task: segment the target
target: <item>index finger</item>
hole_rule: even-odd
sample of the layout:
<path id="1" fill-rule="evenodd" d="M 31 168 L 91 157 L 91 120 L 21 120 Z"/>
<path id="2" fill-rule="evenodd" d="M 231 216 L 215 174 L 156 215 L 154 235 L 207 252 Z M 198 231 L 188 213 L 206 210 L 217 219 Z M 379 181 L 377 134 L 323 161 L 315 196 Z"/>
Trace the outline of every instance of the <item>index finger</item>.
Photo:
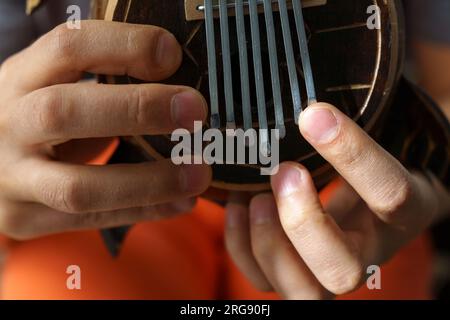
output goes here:
<path id="1" fill-rule="evenodd" d="M 182 56 L 181 48 L 173 35 L 164 29 L 153 26 L 127 24 L 112 22 L 90 20 L 82 22 L 82 29 L 68 29 L 64 23 L 57 27 L 39 39 L 35 43 L 6 62 L 1 71 L 8 73 L 8 80 L 27 92 L 51 85 L 78 81 L 82 76 L 83 72 L 112 75 L 128 75 L 146 81 L 157 81 L 166 78 L 176 71 L 181 62 Z"/>
<path id="2" fill-rule="evenodd" d="M 392 156 L 379 145 L 360 127 L 335 107 L 328 104 L 320 103 L 307 108 L 300 118 L 300 130 L 302 134 L 308 141 L 344 178 L 378 216 L 382 220 L 389 223 L 404 224 L 406 219 L 418 219 L 417 215 L 411 216 L 410 212 L 425 212 L 423 202 L 415 181 L 408 171 Z"/>

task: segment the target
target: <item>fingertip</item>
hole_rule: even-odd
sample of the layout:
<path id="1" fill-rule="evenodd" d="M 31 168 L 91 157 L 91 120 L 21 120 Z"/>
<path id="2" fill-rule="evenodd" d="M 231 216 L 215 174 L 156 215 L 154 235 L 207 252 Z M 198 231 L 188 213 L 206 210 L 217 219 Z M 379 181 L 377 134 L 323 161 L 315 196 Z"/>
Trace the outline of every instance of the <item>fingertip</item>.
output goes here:
<path id="1" fill-rule="evenodd" d="M 179 93 L 173 96 L 171 104 L 171 115 L 173 123 L 176 128 L 183 128 L 193 132 L 198 129 L 195 122 L 200 122 L 200 130 L 203 126 L 203 124 L 207 118 L 208 110 L 207 104 L 205 98 L 197 90 L 190 88 L 186 88 Z"/>
<path id="2" fill-rule="evenodd" d="M 299 119 L 299 128 L 302 135 L 312 144 L 326 144 L 331 142 L 338 136 L 340 125 L 340 118 L 336 107 L 326 103 L 317 103 L 309 107 L 302 112 Z"/>
<path id="3" fill-rule="evenodd" d="M 181 178 L 180 184 L 183 192 L 185 192 L 188 194 L 195 195 L 200 194 L 206 191 L 210 185 L 212 180 L 212 168 L 205 164 L 201 164 L 197 165 L 183 165 L 181 171 L 180 180 Z"/>
<path id="4" fill-rule="evenodd" d="M 303 187 L 308 181 L 309 177 L 309 173 L 305 167 L 298 163 L 290 162 L 281 163 L 278 173 L 271 178 L 271 183 L 274 193 L 277 198 L 285 198 L 290 196 L 300 191 Z"/>
<path id="5" fill-rule="evenodd" d="M 309 113 L 314 111 L 315 110 L 320 109 L 324 109 L 328 110 L 332 112 L 338 111 L 340 110 L 333 105 L 329 103 L 323 102 L 317 102 L 310 105 L 300 113 L 299 118 L 299 125 L 301 125 L 303 121 L 307 120 L 307 115 L 308 117 Z"/>
<path id="6" fill-rule="evenodd" d="M 156 65 L 160 68 L 162 74 L 172 74 L 180 67 L 182 60 L 182 51 L 181 47 L 176 38 L 173 34 L 166 30 L 162 29 L 157 42 L 155 57 L 156 61 Z"/>

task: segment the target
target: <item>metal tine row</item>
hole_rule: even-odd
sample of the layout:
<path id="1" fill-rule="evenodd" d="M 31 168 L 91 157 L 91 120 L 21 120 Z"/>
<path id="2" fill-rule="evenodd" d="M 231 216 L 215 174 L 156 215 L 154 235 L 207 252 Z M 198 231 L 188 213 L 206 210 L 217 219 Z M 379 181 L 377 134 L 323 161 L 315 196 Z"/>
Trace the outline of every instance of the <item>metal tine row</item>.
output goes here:
<path id="1" fill-rule="evenodd" d="M 244 4 L 248 5 L 250 15 L 251 37 L 259 125 L 260 131 L 260 141 L 262 149 L 270 152 L 267 117 L 266 103 L 262 65 L 258 5 L 263 2 L 270 63 L 272 89 L 275 115 L 276 127 L 279 131 L 279 137 L 283 138 L 286 134 L 282 102 L 276 40 L 272 6 L 274 2 L 278 1 L 286 57 L 291 89 L 295 120 L 297 122 L 302 109 L 300 87 L 297 73 L 286 0 L 236 0 L 231 4 L 225 0 L 219 0 L 219 8 L 222 54 L 224 73 L 224 84 L 227 124 L 227 128 L 235 128 L 234 105 L 228 19 L 228 9 L 234 5 L 235 10 L 240 66 L 241 88 L 244 128 L 248 129 L 252 128 L 252 121 L 247 44 L 244 16 Z M 220 128 L 220 120 L 218 99 L 216 49 L 215 44 L 213 12 L 216 8 L 212 0 L 205 0 L 204 5 L 207 39 L 209 78 L 211 101 L 211 127 Z M 304 23 L 301 0 L 292 0 L 297 33 L 304 72 L 308 97 L 308 105 L 316 101 L 316 96 Z"/>

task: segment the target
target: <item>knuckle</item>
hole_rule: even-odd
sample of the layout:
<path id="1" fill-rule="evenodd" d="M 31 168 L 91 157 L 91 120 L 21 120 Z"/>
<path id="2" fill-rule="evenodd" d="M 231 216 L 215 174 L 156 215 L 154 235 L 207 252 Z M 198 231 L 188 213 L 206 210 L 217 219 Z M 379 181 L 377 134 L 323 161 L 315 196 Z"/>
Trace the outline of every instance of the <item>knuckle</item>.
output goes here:
<path id="1" fill-rule="evenodd" d="M 140 47 L 140 41 L 144 40 L 145 39 L 141 39 L 140 34 L 145 32 L 145 28 L 138 29 L 132 28 L 127 30 L 126 39 L 126 49 L 132 54 L 140 55 L 141 48 Z M 141 42 L 145 44 L 146 44 L 146 41 Z M 142 55 L 144 54 L 143 52 Z"/>
<path id="2" fill-rule="evenodd" d="M 145 77 L 149 79 L 152 79 L 156 77 L 160 77 L 172 70 L 173 67 L 171 63 L 165 63 L 165 59 L 161 59 L 159 51 L 161 38 L 169 32 L 164 29 L 157 27 L 144 27 L 136 29 L 129 30 L 127 36 L 127 48 L 132 55 L 136 55 L 141 61 L 149 61 L 144 66 L 143 72 Z M 177 59 L 173 59 L 176 57 L 168 57 L 174 64 Z M 171 54 L 171 52 L 167 52 L 167 54 Z M 145 59 L 141 60 L 143 56 Z"/>
<path id="3" fill-rule="evenodd" d="M 86 211 L 87 205 L 84 195 L 83 188 L 83 184 L 81 180 L 77 178 L 69 178 L 64 181 L 59 193 L 59 198 L 57 199 L 59 203 L 67 212 L 72 213 L 81 213 Z"/>
<path id="4" fill-rule="evenodd" d="M 133 91 L 129 100 L 128 107 L 128 117 L 130 122 L 135 124 L 139 127 L 145 128 L 149 127 L 149 123 L 152 116 L 151 106 L 153 98 L 149 92 L 142 87 L 138 87 Z"/>
<path id="5" fill-rule="evenodd" d="M 62 178 L 56 185 L 50 186 L 48 184 L 43 187 L 44 193 L 44 202 L 49 204 L 52 207 L 58 210 L 69 213 L 82 213 L 87 211 L 89 200 L 85 198 L 90 194 L 88 192 L 84 192 L 84 186 L 81 179 L 74 175 L 69 175 Z"/>
<path id="6" fill-rule="evenodd" d="M 386 186 L 380 189 L 384 190 L 383 191 L 379 198 L 375 203 L 376 204 L 371 205 L 371 209 L 379 214 L 388 218 L 394 218 L 395 215 L 404 211 L 413 196 L 414 191 L 412 182 L 406 175 L 405 177 L 401 177 L 396 181 L 391 182 L 391 185 Z"/>
<path id="7" fill-rule="evenodd" d="M 76 34 L 76 30 L 71 29 L 67 28 L 67 24 L 60 24 L 48 33 L 42 38 L 42 43 L 47 50 L 50 50 L 50 52 L 53 56 L 54 59 L 69 59 L 73 56 L 76 51 L 74 47 L 74 38 Z"/>
<path id="8" fill-rule="evenodd" d="M 307 207 L 302 208 L 300 214 L 295 214 L 285 215 L 281 216 L 281 220 L 284 230 L 289 234 L 294 234 L 300 237 L 306 237 L 310 232 L 309 226 L 312 224 L 325 224 L 329 222 L 329 217 L 323 213 L 323 211 L 319 204 L 314 203 Z"/>
<path id="9" fill-rule="evenodd" d="M 361 139 L 357 139 L 356 137 L 349 137 L 345 134 L 341 134 L 338 138 L 334 143 L 334 148 L 332 148 L 333 156 L 339 164 L 346 168 L 350 170 L 357 167 L 359 163 L 363 162 L 367 158 L 368 154 L 367 150 L 367 146 L 362 143 Z"/>
<path id="10" fill-rule="evenodd" d="M 359 288 L 364 278 L 364 273 L 365 271 L 361 263 L 357 263 L 357 264 L 348 270 L 344 271 L 338 270 L 330 273 L 330 277 L 326 287 L 329 291 L 337 295 L 349 293 Z"/>
<path id="11" fill-rule="evenodd" d="M 62 115 L 62 102 L 63 98 L 61 92 L 55 88 L 42 90 L 36 94 L 33 94 L 29 99 L 23 100 L 22 104 L 30 104 L 28 105 L 23 105 L 21 109 L 25 109 L 30 116 L 28 117 L 29 125 L 39 131 L 40 133 L 51 136 L 59 133 L 65 126 Z"/>
<path id="12" fill-rule="evenodd" d="M 296 234 L 300 233 L 300 234 L 306 229 L 305 226 L 307 224 L 307 220 L 306 215 L 309 215 L 308 212 L 303 211 L 297 216 L 282 217 L 281 220 L 283 227 L 288 234 L 292 234 L 292 233 Z"/>

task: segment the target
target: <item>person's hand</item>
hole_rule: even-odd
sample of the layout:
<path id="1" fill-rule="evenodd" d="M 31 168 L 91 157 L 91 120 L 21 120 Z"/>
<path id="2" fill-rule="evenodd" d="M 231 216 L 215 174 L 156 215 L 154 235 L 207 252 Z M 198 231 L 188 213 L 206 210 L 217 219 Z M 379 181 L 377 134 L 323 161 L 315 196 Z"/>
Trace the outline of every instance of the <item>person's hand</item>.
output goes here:
<path id="1" fill-rule="evenodd" d="M 378 145 L 360 128 L 335 107 L 325 104 L 318 104 L 310 107 L 300 116 L 300 132 L 314 148 L 334 167 L 344 180 L 325 208 L 321 204 L 310 174 L 304 167 L 295 163 L 283 163 L 271 182 L 274 194 L 262 194 L 251 199 L 250 208 L 232 201 L 227 205 L 226 243 L 230 253 L 238 266 L 259 289 L 266 290 L 275 290 L 286 299 L 315 299 L 326 298 L 356 290 L 367 276 L 367 266 L 379 265 L 388 259 L 405 244 L 418 235 L 433 222 L 450 212 L 450 198 L 448 192 L 432 177 L 427 178 L 419 173 L 409 172 L 396 160 Z"/>
<path id="2" fill-rule="evenodd" d="M 207 115 L 206 101 L 198 92 L 190 88 L 155 84 L 129 85 L 107 85 L 91 83 L 77 83 L 85 72 L 109 75 L 127 75 L 149 82 L 162 80 L 176 71 L 182 60 L 181 49 L 174 36 L 161 28 L 99 21 L 84 21 L 81 30 L 68 30 L 64 24 L 45 35 L 28 48 L 4 62 L 0 70 L 0 232 L 14 238 L 25 239 L 62 231 L 119 226 L 189 211 L 194 204 L 193 197 L 207 189 L 211 179 L 210 167 L 204 166 L 174 166 L 170 160 L 141 164 L 130 164 L 103 166 L 87 166 L 61 161 L 57 146 L 70 140 L 120 136 L 162 134 L 178 128 L 193 130 L 193 120 L 203 121 Z"/>

